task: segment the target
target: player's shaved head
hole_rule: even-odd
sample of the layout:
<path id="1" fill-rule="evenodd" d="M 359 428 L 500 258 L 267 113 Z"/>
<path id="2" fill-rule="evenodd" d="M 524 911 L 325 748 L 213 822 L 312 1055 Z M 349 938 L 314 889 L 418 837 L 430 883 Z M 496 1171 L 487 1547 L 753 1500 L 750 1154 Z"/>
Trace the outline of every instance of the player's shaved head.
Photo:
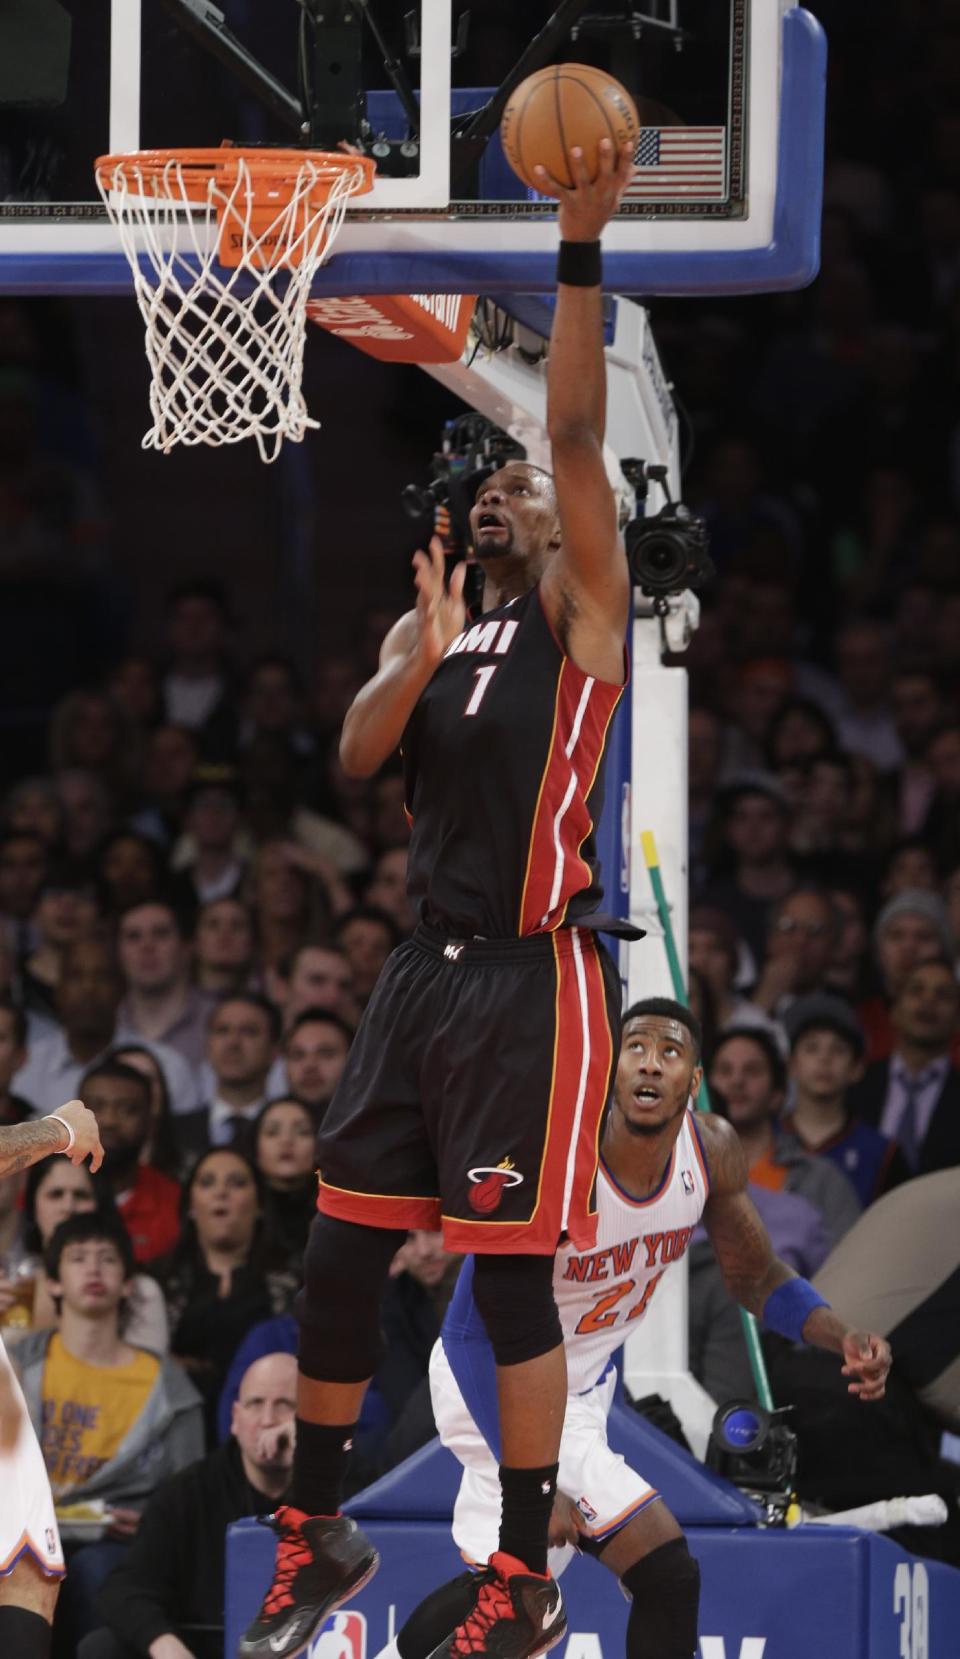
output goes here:
<path id="1" fill-rule="evenodd" d="M 534 581 L 541 574 L 545 562 L 559 542 L 558 504 L 553 477 L 545 469 L 525 460 L 512 460 L 498 468 L 479 485 L 470 517 L 472 542 L 477 559 L 482 562 L 513 557 L 522 559 Z"/>
<path id="2" fill-rule="evenodd" d="M 556 493 L 554 477 L 548 470 L 536 464 L 526 460 L 518 460 L 505 463 L 499 471 L 504 472 L 520 470 L 540 483 L 544 493 L 555 499 Z"/>

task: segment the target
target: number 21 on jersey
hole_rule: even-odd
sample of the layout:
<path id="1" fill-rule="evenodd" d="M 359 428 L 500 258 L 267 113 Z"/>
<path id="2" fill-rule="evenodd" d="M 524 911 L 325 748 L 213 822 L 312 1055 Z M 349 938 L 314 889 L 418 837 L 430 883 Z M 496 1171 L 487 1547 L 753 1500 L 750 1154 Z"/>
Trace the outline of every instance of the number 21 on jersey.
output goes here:
<path id="1" fill-rule="evenodd" d="M 622 1309 L 620 1305 L 635 1288 L 636 1280 L 624 1281 L 599 1295 L 592 1306 L 581 1318 L 576 1327 L 575 1335 L 586 1335 L 610 1327 L 618 1322 Z M 626 1323 L 636 1319 L 644 1313 L 660 1279 L 663 1275 L 662 1271 L 647 1283 L 639 1300 L 626 1317 Z"/>

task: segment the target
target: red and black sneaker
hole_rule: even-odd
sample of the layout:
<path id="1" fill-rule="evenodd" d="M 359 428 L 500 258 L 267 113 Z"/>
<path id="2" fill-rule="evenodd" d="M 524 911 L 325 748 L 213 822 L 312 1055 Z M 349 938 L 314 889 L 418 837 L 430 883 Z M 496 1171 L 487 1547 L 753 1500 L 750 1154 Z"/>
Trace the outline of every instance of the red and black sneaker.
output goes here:
<path id="1" fill-rule="evenodd" d="M 328 1616 L 367 1583 L 379 1565 L 378 1553 L 353 1520 L 347 1517 L 311 1517 L 289 1506 L 281 1506 L 268 1520 L 278 1537 L 274 1576 L 259 1613 L 248 1628 L 239 1645 L 238 1659 L 292 1659 L 303 1652 Z"/>
<path id="2" fill-rule="evenodd" d="M 491 1655 L 498 1659 L 534 1659 L 554 1646 L 567 1631 L 567 1620 L 558 1584 L 553 1577 L 532 1574 L 522 1562 L 507 1554 L 498 1552 L 491 1557 L 473 1609 L 447 1639 L 434 1650 L 429 1659 L 476 1659 L 483 1655 Z"/>

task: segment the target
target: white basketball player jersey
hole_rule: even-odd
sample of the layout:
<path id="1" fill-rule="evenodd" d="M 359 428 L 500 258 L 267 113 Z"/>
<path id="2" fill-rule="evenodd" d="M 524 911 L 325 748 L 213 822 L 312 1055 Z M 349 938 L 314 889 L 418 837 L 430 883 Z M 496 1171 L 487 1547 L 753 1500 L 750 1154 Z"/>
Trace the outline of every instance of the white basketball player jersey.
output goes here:
<path id="1" fill-rule="evenodd" d="M 640 1321 L 667 1267 L 684 1255 L 709 1193 L 709 1175 L 692 1111 L 688 1109 L 659 1189 L 643 1200 L 633 1199 L 619 1187 L 601 1159 L 598 1175 L 598 1231 L 596 1248 L 580 1254 L 567 1244 L 558 1251 L 554 1276 L 554 1289 L 566 1346 L 569 1392 L 577 1395 L 593 1387 L 602 1376 L 612 1355 Z"/>

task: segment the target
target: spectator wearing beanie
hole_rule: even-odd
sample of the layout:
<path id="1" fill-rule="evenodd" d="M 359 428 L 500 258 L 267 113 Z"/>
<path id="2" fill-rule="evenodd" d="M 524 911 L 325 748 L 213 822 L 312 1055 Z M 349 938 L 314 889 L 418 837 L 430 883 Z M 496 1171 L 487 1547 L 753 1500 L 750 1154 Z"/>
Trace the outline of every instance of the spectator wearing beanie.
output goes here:
<path id="1" fill-rule="evenodd" d="M 908 1178 L 911 1172 L 895 1142 L 874 1127 L 857 1119 L 849 1108 L 849 1091 L 863 1076 L 864 1036 L 849 1005 L 825 993 L 795 999 L 785 1019 L 791 1047 L 789 1068 L 793 1097 L 792 1109 L 782 1118 L 780 1144 L 831 1160 L 851 1182 L 864 1208 L 882 1193 Z"/>
<path id="2" fill-rule="evenodd" d="M 865 1058 L 868 1063 L 889 1058 L 894 1048 L 895 1037 L 891 1014 L 891 1008 L 911 971 L 919 963 L 940 956 L 953 963 L 955 956 L 955 945 L 946 908 L 937 895 L 916 888 L 895 896 L 881 910 L 874 927 L 874 959 L 881 987 L 880 992 L 862 1002 L 856 1011 L 866 1041 Z M 955 1064 L 960 1062 L 960 1039 L 955 1038 L 951 1056 Z"/>

